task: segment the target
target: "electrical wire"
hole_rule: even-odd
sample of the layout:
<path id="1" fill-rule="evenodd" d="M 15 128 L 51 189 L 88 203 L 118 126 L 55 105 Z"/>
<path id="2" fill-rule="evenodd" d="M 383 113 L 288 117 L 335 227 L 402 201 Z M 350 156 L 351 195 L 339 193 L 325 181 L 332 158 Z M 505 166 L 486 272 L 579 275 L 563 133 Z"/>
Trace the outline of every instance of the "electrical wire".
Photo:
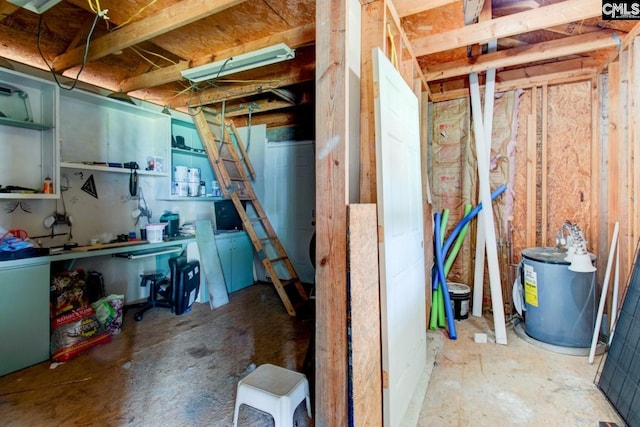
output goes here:
<path id="1" fill-rule="evenodd" d="M 169 58 L 160 54 L 141 48 L 133 46 L 129 47 L 138 55 L 144 60 L 154 67 L 157 68 L 161 68 L 161 66 L 154 63 L 149 59 L 143 55 L 140 51 L 155 56 L 168 62 L 173 65 L 177 65 L 177 62 L 172 60 Z"/>
<path id="2" fill-rule="evenodd" d="M 130 23 L 135 17 L 139 15 L 147 8 L 151 6 L 157 2 L 157 0 L 153 0 L 149 2 L 149 3 L 142 7 L 135 13 L 122 23 L 118 25 L 114 28 L 114 30 L 118 29 Z"/>
<path id="3" fill-rule="evenodd" d="M 98 20 L 101 16 L 100 12 L 96 13 L 96 14 L 90 30 L 87 36 L 82 62 L 80 67 L 71 87 L 66 87 L 60 83 L 53 69 L 46 59 L 41 49 L 41 42 L 42 26 L 43 14 L 39 15 L 37 38 L 37 49 L 43 61 L 50 71 L 57 85 L 61 88 L 67 90 L 73 90 L 79 81 L 79 77 L 87 61 L 90 40 Z"/>

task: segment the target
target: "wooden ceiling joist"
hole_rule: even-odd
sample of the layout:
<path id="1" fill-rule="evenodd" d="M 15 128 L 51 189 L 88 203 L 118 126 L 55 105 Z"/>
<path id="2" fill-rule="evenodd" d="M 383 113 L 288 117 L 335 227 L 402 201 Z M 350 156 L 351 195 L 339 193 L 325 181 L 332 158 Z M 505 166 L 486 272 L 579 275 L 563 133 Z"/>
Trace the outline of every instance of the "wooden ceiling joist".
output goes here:
<path id="1" fill-rule="evenodd" d="M 234 106 L 228 106 L 225 110 L 225 117 L 229 118 L 241 116 L 247 116 L 250 114 L 261 114 L 272 111 L 291 107 L 295 105 L 289 102 L 280 100 L 268 100 L 259 100 L 252 102 L 246 102 L 238 104 Z M 219 114 L 221 112 L 216 108 L 214 108 L 210 111 L 215 114 Z"/>
<path id="2" fill-rule="evenodd" d="M 591 79 L 595 75 L 598 63 L 594 58 L 581 58 L 511 70 L 496 73 L 496 91 L 500 92 L 537 86 L 567 83 Z M 450 82 L 434 83 L 430 85 L 434 103 L 469 96 L 468 80 L 455 80 Z"/>
<path id="3" fill-rule="evenodd" d="M 254 81 L 235 86 L 227 86 L 202 90 L 195 93 L 184 93 L 170 100 L 171 105 L 175 108 L 186 106 L 195 106 L 213 104 L 234 99 L 239 99 L 250 95 L 296 84 L 311 81 L 315 78 L 315 59 L 312 55 L 300 56 L 288 62 L 284 66 L 280 65 L 277 79 L 269 80 L 266 76 L 260 81 Z"/>
<path id="4" fill-rule="evenodd" d="M 393 3 L 397 12 L 400 17 L 410 16 L 428 10 L 444 6 L 453 3 L 460 2 L 462 8 L 462 2 L 458 0 L 396 0 Z"/>
<path id="5" fill-rule="evenodd" d="M 492 68 L 501 68 L 557 58 L 597 50 L 616 47 L 618 44 L 612 32 L 599 32 L 570 37 L 552 41 L 485 54 L 480 56 L 438 65 L 425 74 L 428 81 L 441 80 L 460 76 L 475 72 L 482 72 Z"/>
<path id="6" fill-rule="evenodd" d="M 294 49 L 311 44 L 315 39 L 315 23 L 311 23 L 294 29 L 270 35 L 266 37 L 250 42 L 245 43 L 240 46 L 219 51 L 214 54 L 207 55 L 193 60 L 190 63 L 185 61 L 178 64 L 126 79 L 121 82 L 121 90 L 126 93 L 134 90 L 156 86 L 174 81 L 180 80 L 182 77 L 180 72 L 191 67 L 202 65 L 211 62 L 215 60 L 227 58 L 278 43 L 285 43 L 290 47 Z"/>
<path id="7" fill-rule="evenodd" d="M 598 68 L 598 73 L 602 73 L 619 55 L 620 52 L 628 48 L 636 37 L 640 34 L 640 23 L 638 23 L 627 33 L 623 40 L 618 40 L 619 44 L 618 49 L 610 54 L 606 59 Z"/>
<path id="8" fill-rule="evenodd" d="M 190 66 L 189 61 L 182 61 L 177 64 L 171 66 L 165 67 L 142 74 L 123 80 L 120 84 L 120 92 L 127 93 L 138 89 L 158 86 L 179 80 L 181 76 L 180 72 L 189 68 Z"/>
<path id="9" fill-rule="evenodd" d="M 124 49 L 157 36 L 174 30 L 239 4 L 246 0 L 183 0 L 152 15 L 145 19 L 132 23 L 91 42 L 87 61 L 93 61 Z M 85 46 L 84 44 L 56 57 L 52 64 L 53 69 L 60 72 L 78 65 L 82 63 Z"/>
<path id="10" fill-rule="evenodd" d="M 560 25 L 585 19 L 601 16 L 602 0 L 568 0 L 554 4 L 506 16 L 448 31 L 423 37 L 413 39 L 412 43 L 415 55 L 422 56 L 477 44 L 484 44 L 493 39 L 497 39 L 542 29 L 551 26 Z"/>

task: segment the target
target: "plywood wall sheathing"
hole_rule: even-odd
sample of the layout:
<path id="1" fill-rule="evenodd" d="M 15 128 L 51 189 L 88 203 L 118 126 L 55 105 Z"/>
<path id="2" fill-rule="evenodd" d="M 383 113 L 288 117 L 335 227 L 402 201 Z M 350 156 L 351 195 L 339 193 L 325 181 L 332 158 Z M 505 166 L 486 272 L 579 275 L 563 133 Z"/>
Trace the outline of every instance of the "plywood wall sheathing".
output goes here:
<path id="1" fill-rule="evenodd" d="M 525 90 L 521 98 L 520 108 L 521 112 L 518 117 L 517 142 L 517 150 L 515 170 L 515 199 L 513 229 L 512 238 L 513 262 L 520 259 L 522 249 L 536 246 L 536 205 L 537 201 L 536 192 L 536 168 L 537 164 L 536 149 L 536 143 L 535 88 Z"/>
<path id="2" fill-rule="evenodd" d="M 353 396 L 353 421 L 355 426 L 382 426 L 381 339 L 378 263 L 377 209 L 375 204 L 350 204 L 349 209 L 349 264 L 351 305 L 350 310 L 351 326 L 352 384 Z"/>
<path id="3" fill-rule="evenodd" d="M 589 81 L 548 87 L 548 127 L 547 131 L 548 147 L 547 153 L 548 187 L 547 196 L 548 210 L 548 223 L 541 225 L 547 229 L 547 241 L 541 242 L 546 246 L 555 246 L 555 236 L 566 219 L 579 225 L 588 241 L 595 238 L 590 221 L 590 210 L 593 206 L 590 199 L 591 189 L 591 140 L 592 136 L 591 125 L 591 85 Z"/>

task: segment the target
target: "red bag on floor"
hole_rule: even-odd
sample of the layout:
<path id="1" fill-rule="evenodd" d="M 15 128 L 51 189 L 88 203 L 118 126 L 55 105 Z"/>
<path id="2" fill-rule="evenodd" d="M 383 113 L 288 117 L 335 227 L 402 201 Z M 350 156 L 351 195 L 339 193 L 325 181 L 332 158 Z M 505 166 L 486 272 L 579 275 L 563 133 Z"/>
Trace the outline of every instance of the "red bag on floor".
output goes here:
<path id="1" fill-rule="evenodd" d="M 59 362 L 65 362 L 94 347 L 111 341 L 111 336 L 104 329 L 96 317 L 94 309 L 90 306 L 86 306 L 72 311 L 52 319 L 51 352 L 53 360 Z"/>

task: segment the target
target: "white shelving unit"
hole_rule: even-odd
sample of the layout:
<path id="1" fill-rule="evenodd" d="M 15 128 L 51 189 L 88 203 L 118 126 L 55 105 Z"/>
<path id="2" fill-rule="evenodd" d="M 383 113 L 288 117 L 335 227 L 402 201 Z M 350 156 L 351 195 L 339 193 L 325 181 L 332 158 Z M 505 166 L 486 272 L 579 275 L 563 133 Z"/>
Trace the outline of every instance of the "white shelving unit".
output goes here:
<path id="1" fill-rule="evenodd" d="M 0 133 L 0 142 L 3 160 L 0 169 L 0 183 L 1 187 L 16 186 L 33 190 L 20 193 L 8 193 L 0 192 L 0 199 L 56 199 L 60 197 L 59 186 L 60 149 L 58 134 L 59 130 L 59 88 L 54 83 L 7 69 L 0 69 Z M 51 178 L 53 183 L 53 194 L 45 194 L 41 192 L 46 177 Z"/>
<path id="2" fill-rule="evenodd" d="M 123 164 L 136 161 L 139 167 L 136 172 L 141 175 L 161 176 L 166 177 L 170 175 L 169 156 L 171 120 L 170 116 L 122 101 L 79 90 L 61 94 L 60 109 L 60 128 L 62 167 L 118 173 L 130 173 L 130 169 L 125 167 L 113 167 L 108 164 Z M 146 170 L 150 158 L 161 160 L 162 170 Z"/>
<path id="3" fill-rule="evenodd" d="M 216 179 L 208 158 L 191 117 L 187 114 L 176 112 L 172 112 L 171 123 L 171 136 L 172 142 L 170 150 L 169 175 L 164 185 L 157 186 L 157 199 L 170 200 L 199 201 L 210 201 L 223 200 L 222 197 L 212 197 L 213 187 L 212 182 Z M 175 166 L 184 166 L 188 168 L 200 168 L 201 181 L 205 183 L 207 196 L 203 197 L 189 196 L 181 196 L 173 194 L 172 190 L 174 178 L 173 173 Z M 180 148 L 176 147 L 177 137 L 181 137 L 185 148 Z"/>

